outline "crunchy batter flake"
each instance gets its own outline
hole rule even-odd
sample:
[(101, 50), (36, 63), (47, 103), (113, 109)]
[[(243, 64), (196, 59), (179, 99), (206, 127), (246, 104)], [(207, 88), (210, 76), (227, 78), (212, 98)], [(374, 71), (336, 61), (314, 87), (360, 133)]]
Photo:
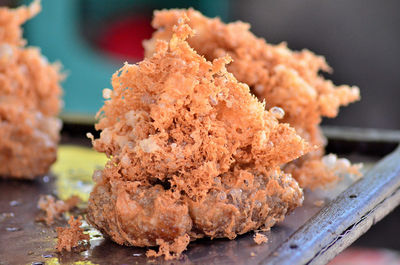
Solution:
[(166, 260), (170, 260), (178, 258), (180, 255), (186, 248), (190, 241), (190, 237), (186, 234), (184, 234), (186, 235), (176, 238), (172, 244), (166, 242), (162, 239), (157, 239), (156, 243), (159, 245), (159, 251), (157, 252), (153, 250), (149, 250), (146, 252), (146, 256), (149, 257), (158, 257), (164, 255), (165, 259)]
[(66, 200), (65, 201), (61, 200), (57, 200), (51, 195), (41, 195), (39, 200), (38, 203), (38, 208), (46, 212), (46, 216), (44, 220), (48, 226), (53, 224), (55, 219), (59, 219), (63, 213), (64, 213), (72, 209), (77, 206), (81, 199), (77, 196), (72, 196)]
[(57, 227), (57, 233), (58, 239), (56, 247), (57, 251), (60, 252), (64, 250), (64, 249), (69, 252), (70, 252), (75, 248), (77, 247), (85, 241), (88, 243), (91, 237), (87, 234), (83, 234), (83, 229), (79, 227), (83, 224), (81, 223), (82, 217), (80, 216), (76, 219), (75, 220), (73, 216), (71, 216), (68, 222), (68, 223), (70, 227), (62, 228), (64, 227)]
[(60, 65), (56, 64), (49, 64), (37, 48), (25, 47), (25, 41), (22, 37), (21, 24), (38, 13), (40, 9), (39, 1), (34, 1), (29, 7), (23, 6), (16, 9), (0, 7), (0, 177), (30, 178), (47, 173), (50, 166), (56, 159), (56, 150), (59, 139), (59, 131), (61, 127), (61, 121), (56, 117), (59, 112), (61, 104), (60, 98), (61, 90), (59, 83), (63, 77), (59, 72)]
[(268, 238), (263, 234), (259, 233), (255, 233), (254, 237), (253, 238), (254, 242), (259, 245), (264, 243), (268, 242)]
[(314, 205), (318, 207), (322, 207), (325, 203), (325, 201), (323, 200), (317, 200), (313, 202)]
[(97, 151), (106, 153), (109, 159), (103, 171), (95, 171), (93, 178), (96, 183), (89, 200), (88, 211), (88, 221), (119, 244), (139, 246), (161, 246), (157, 255), (154, 250), (147, 253), (151, 256), (164, 255), (168, 258), (177, 257), (185, 248), (189, 241), (206, 236), (213, 238), (226, 237), (232, 239), (237, 235), (259, 228), (268, 228), (284, 218), (286, 214), (302, 203), (303, 194), (297, 183), (290, 175), (281, 171), (280, 166), (310, 151), (311, 147), (287, 124), (279, 123), (274, 114), (265, 110), (265, 106), (251, 95), (248, 85), (238, 82), (232, 74), (227, 72), (225, 65), (230, 62), (229, 56), (219, 58), (211, 62), (196, 53), (184, 39), (193, 34), (184, 16), (173, 30), (174, 34), (169, 41), (157, 41), (155, 54), (136, 65), (126, 64), (112, 76), (113, 90), (104, 93), (107, 99), (98, 115), (99, 121), (95, 128), (102, 131), (99, 139), (92, 139), (93, 145)]
[[(322, 70), (327, 72), (331, 71), (324, 58), (316, 55), (306, 49), (298, 52), (289, 50), (285, 43), (274, 45), (268, 44), (263, 38), (258, 38), (251, 33), (249, 24), (241, 22), (225, 24), (217, 18), (211, 19), (192, 9), (186, 10), (174, 10), (154, 11), (153, 27), (157, 29), (150, 40), (144, 42), (147, 57), (154, 53), (156, 40), (161, 39), (167, 40), (171, 38), (173, 28), (181, 17), (186, 16), (190, 18), (189, 25), (196, 31), (195, 35), (188, 39), (190, 46), (209, 60), (229, 55), (234, 59), (226, 68), (241, 82), (248, 84), (255, 95), (264, 102), (267, 109), (279, 107), (284, 110), (284, 116), (280, 122), (288, 123), (295, 128), (299, 135), (318, 148), (286, 169), (299, 181), (302, 187), (318, 187), (335, 181), (338, 177), (326, 167), (321, 171), (323, 164), (321, 158), (324, 152), (325, 139), (319, 127), (322, 117), (336, 117), (340, 106), (346, 105), (359, 99), (359, 90), (356, 86), (351, 87), (344, 85), (336, 86), (329, 80), (325, 79), (318, 73)], [(309, 170), (310, 163), (313, 167), (317, 164), (318, 171)], [(278, 115), (283, 116), (281, 111)]]

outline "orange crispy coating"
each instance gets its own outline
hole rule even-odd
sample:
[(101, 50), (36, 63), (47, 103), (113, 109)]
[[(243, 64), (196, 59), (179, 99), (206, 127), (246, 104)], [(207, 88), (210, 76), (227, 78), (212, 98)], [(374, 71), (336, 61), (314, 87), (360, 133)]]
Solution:
[(10, 8), (2, 7), (0, 9), (0, 28), (2, 29), (0, 35), (0, 43), (7, 43), (14, 46), (20, 47), (25, 46), (26, 42), (22, 37), (22, 30), (21, 25), (27, 20), (39, 13), (41, 8), (40, 1), (35, 0), (29, 7), (23, 6), (13, 10), (8, 9)]
[[(320, 170), (323, 165), (320, 160), (324, 150), (325, 140), (320, 130), (319, 126), (322, 117), (336, 117), (340, 106), (346, 105), (359, 99), (359, 88), (344, 85), (336, 87), (330, 80), (326, 80), (318, 73), (322, 71), (331, 71), (324, 58), (316, 55), (306, 49), (298, 52), (289, 50), (285, 43), (274, 45), (268, 44), (264, 39), (255, 37), (249, 30), (251, 25), (241, 22), (224, 24), (217, 18), (213, 19), (207, 18), (197, 11), (191, 9), (187, 10), (163, 10), (154, 12), (153, 26), (157, 29), (150, 40), (144, 42), (147, 57), (154, 53), (154, 46), (157, 39), (169, 40), (172, 34), (172, 28), (182, 16), (188, 16), (190, 20), (189, 25), (196, 31), (195, 35), (188, 40), (189, 44), (200, 54), (211, 60), (229, 54), (234, 60), (227, 68), (241, 82), (248, 84), (253, 92), (261, 101), (265, 100), (267, 110), (276, 106), (285, 110), (285, 117), (280, 121), (290, 124), (306, 140), (319, 148), (302, 159), (293, 166), (287, 169), (300, 183), (302, 187), (317, 187), (334, 181), (338, 178), (325, 168), (325, 173), (320, 177)], [(319, 164), (316, 171), (307, 169), (310, 165), (310, 160), (312, 165)], [(299, 179), (306, 172), (311, 180), (304, 181)]]
[(321, 183), (328, 184), (334, 184), (336, 180), (340, 177), (348, 175), (356, 179), (361, 176), (360, 169), (362, 166), (362, 164), (351, 164), (350, 161), (345, 158), (339, 158), (334, 154), (328, 154), (319, 159), (315, 157), (311, 158), (306, 156), (301, 158), (294, 163), (289, 163), (284, 169), (296, 176), (296, 180), (298, 181), (300, 186), (304, 187), (308, 187), (312, 189), (320, 187)]
[(103, 171), (96, 171), (93, 176), (96, 184), (90, 196), (88, 208), (88, 221), (119, 244), (139, 246), (160, 246), (159, 254), (150, 250), (149, 256), (164, 255), (168, 258), (177, 257), (186, 247), (189, 241), (206, 236), (213, 238), (220, 237), (234, 238), (238, 235), (261, 227), (268, 228), (284, 218), (286, 214), (302, 203), (303, 197), (302, 191), (294, 179), (280, 170), (280, 165), (287, 163), (311, 150), (310, 146), (287, 124), (279, 123), (273, 114), (265, 110), (264, 105), (251, 95), (248, 85), (238, 82), (232, 74), (227, 72), (225, 65), (230, 61), (230, 57), (222, 57), (210, 62), (195, 52), (185, 40), (192, 32), (183, 18), (175, 28), (171, 41), (157, 41), (155, 54), (136, 65), (125, 64), (112, 78), (113, 90), (105, 90), (103, 94), (107, 99), (99, 114), (100, 119), (95, 128), (102, 131), (99, 139), (92, 139), (93, 145), (97, 151), (106, 153), (110, 159)]
[(254, 242), (259, 245), (264, 243), (268, 242), (268, 239), (264, 234), (256, 233), (253, 238)]
[[(166, 260), (170, 260), (174, 259), (179, 258), (180, 254), (181, 253), (185, 250), (190, 241), (190, 237), (186, 234), (186, 235), (176, 238), (172, 244), (168, 243), (161, 239), (157, 239), (156, 243), (159, 245), (159, 251), (157, 252), (153, 250), (149, 250), (146, 252), (146, 256), (149, 257), (158, 257), (164, 255), (165, 259)], [(171, 252), (173, 253), (171, 256)]]
[(41, 195), (38, 202), (38, 208), (46, 212), (46, 216), (44, 220), (48, 226), (54, 223), (54, 220), (60, 218), (63, 213), (68, 211), (72, 209), (77, 206), (81, 199), (77, 196), (72, 196), (66, 200), (65, 201), (61, 200), (57, 200), (51, 195)]
[(62, 228), (64, 227), (57, 227), (57, 235), (58, 239), (56, 247), (57, 251), (60, 252), (64, 249), (69, 252), (71, 252), (73, 248), (79, 246), (79, 244), (83, 241), (89, 241), (91, 237), (87, 234), (83, 234), (83, 229), (79, 227), (83, 224), (81, 223), (82, 217), (80, 216), (75, 220), (73, 216), (71, 216), (68, 222), (68, 223), (70, 227)]
[(59, 139), (59, 131), (61, 127), (61, 121), (55, 117), (59, 112), (61, 104), (60, 98), (61, 90), (59, 83), (63, 77), (59, 72), (59, 64), (50, 65), (38, 49), (24, 46), (26, 41), (22, 39), (21, 24), (40, 11), (39, 1), (35, 1), (28, 7), (23, 6), (16, 9), (0, 8), (0, 177), (30, 178), (47, 173), (50, 166), (56, 159), (56, 150)]

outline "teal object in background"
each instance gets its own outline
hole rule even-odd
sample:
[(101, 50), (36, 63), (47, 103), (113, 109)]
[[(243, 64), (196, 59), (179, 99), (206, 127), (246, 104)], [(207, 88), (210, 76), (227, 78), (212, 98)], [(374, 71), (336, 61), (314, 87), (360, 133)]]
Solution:
[[(192, 7), (211, 17), (219, 16), (222, 20), (227, 20), (229, 0), (185, 1), (173, 1), (115, 0), (111, 1), (107, 0), (42, 0), (42, 12), (25, 24), (25, 36), (28, 40), (28, 45), (41, 47), (42, 52), (51, 62), (60, 61), (67, 76), (66, 80), (62, 84), (64, 91), (64, 107), (61, 116), (65, 122), (74, 123), (93, 123), (95, 114), (103, 104), (102, 89), (110, 86), (111, 75), (123, 65), (124, 60), (117, 60), (96, 49), (84, 35), (82, 29), (84, 20), (91, 20), (95, 26), (97, 21), (106, 20), (110, 17), (115, 16), (125, 10), (139, 11), (166, 8), (183, 8)], [(23, 1), (25, 5), (32, 1)]]

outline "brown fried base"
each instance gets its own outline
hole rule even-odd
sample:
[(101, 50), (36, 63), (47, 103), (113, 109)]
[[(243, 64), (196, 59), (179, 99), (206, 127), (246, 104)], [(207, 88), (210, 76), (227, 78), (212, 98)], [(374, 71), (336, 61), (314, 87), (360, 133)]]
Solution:
[[(88, 221), (103, 233), (119, 244), (139, 246), (155, 246), (160, 239), (171, 243), (176, 239), (185, 235), (189, 235), (191, 240), (202, 237), (221, 238), (226, 237), (232, 239), (239, 235), (258, 228), (268, 229), (277, 222), (283, 220), (284, 216), (302, 203), (303, 197), (302, 191), (295, 180), (288, 175), (276, 171), (267, 177), (242, 170), (236, 170), (229, 174), (219, 177), (214, 186), (202, 201), (194, 201), (184, 195), (178, 196), (170, 189), (165, 189), (162, 185), (142, 186), (137, 182), (121, 181), (108, 182), (108, 176), (104, 175), (104, 180), (97, 184), (91, 194), (88, 207)], [(237, 183), (229, 183), (234, 177), (230, 174), (239, 175)], [(107, 174), (108, 170), (103, 172)]]

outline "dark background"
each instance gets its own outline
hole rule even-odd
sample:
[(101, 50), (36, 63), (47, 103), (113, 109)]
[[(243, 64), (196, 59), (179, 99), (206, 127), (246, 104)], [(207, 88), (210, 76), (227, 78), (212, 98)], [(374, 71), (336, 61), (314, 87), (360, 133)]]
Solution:
[(324, 124), (334, 124), (350, 126), (400, 129), (400, 105), (398, 104), (400, 97), (400, 1), (394, 0), (379, 1), (375, 0), (343, 0), (331, 1), (309, 0), (294, 1), (288, 0), (273, 1), (253, 0), (238, 0), (232, 2), (232, 18), (250, 22), (252, 26), (252, 30), (256, 35), (265, 37), (268, 42), (275, 43), (286, 41), (291, 49), (300, 49), (307, 48), (326, 57), (327, 61), (335, 71), (330, 77), (336, 84), (347, 84), (360, 86), (362, 101), (341, 109), (338, 119), (325, 121)]

